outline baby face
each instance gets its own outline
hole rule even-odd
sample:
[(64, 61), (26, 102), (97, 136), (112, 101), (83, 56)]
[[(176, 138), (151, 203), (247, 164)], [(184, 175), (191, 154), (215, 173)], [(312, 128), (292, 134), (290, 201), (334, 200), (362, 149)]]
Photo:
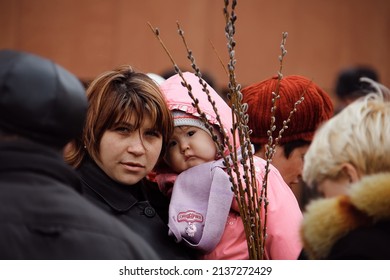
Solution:
[(205, 131), (197, 127), (191, 126), (178, 126), (180, 127), (175, 127), (173, 136), (168, 143), (167, 151), (165, 156), (165, 160), (168, 164), (175, 172), (179, 173), (188, 169), (189, 168), (197, 165), (215, 160), (217, 155), (217, 149), (216, 145), (209, 134)]

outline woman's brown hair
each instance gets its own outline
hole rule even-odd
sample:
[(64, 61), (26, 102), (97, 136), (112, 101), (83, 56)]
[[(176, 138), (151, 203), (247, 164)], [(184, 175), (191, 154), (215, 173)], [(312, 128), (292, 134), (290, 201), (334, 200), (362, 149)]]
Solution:
[(173, 131), (173, 123), (171, 114), (166, 104), (165, 99), (158, 86), (154, 81), (145, 74), (134, 70), (131, 66), (124, 65), (110, 71), (104, 72), (91, 82), (87, 90), (87, 94), (89, 105), (86, 120), (81, 138), (75, 140), (72, 146), (68, 150), (65, 155), (65, 160), (71, 165), (76, 168), (79, 166), (85, 157), (87, 151), (94, 161), (100, 158), (100, 153), (99, 149), (101, 139), (105, 131), (111, 128), (115, 123), (128, 120), (131, 116), (135, 117), (135, 128), (137, 129), (142, 125), (145, 115), (150, 117), (155, 129), (160, 132), (163, 138), (163, 146), (160, 156), (164, 154), (166, 145)]

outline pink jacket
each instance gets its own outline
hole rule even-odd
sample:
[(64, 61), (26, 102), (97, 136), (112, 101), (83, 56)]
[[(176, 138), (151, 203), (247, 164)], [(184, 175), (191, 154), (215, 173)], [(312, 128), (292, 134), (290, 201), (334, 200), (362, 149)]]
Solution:
[[(267, 222), (266, 255), (267, 259), (277, 259), (281, 260), (297, 258), (302, 248), (299, 232), (302, 215), (299, 206), (295, 197), (291, 190), (283, 180), (277, 169), (271, 166), (268, 176), (268, 200), (269, 200)], [(244, 226), (240, 217), (237, 204), (234, 199), (225, 225), (225, 229), (219, 242), (213, 250), (202, 257), (204, 259), (248, 259), (248, 252)], [(199, 116), (196, 110), (192, 105), (193, 101), (189, 95), (187, 89), (181, 85), (182, 81), (179, 75), (175, 75), (161, 84), (161, 88), (166, 98), (170, 110), (180, 110), (194, 115)], [(217, 121), (215, 113), (200, 85), (196, 76), (188, 71), (184, 73), (185, 80), (192, 86), (192, 93), (199, 101), (199, 105), (211, 124), (219, 125)], [(232, 142), (231, 126), (232, 128), (231, 110), (225, 101), (209, 86), (208, 87), (212, 98), (215, 102), (225, 131), (229, 136)], [(262, 158), (254, 157), (256, 169), (256, 179), (260, 189), (262, 185), (262, 181), (265, 171), (265, 162)]]
[[(299, 206), (294, 195), (291, 190), (282, 178), (278, 170), (271, 165), (268, 177), (267, 197), (270, 203), (267, 208), (267, 237), (265, 247), (266, 259), (277, 260), (297, 259), (302, 247), (299, 234), (299, 230), (302, 216)], [(233, 200), (232, 209), (229, 214), (225, 229), (220, 242), (212, 252), (203, 256), (203, 259), (248, 259), (248, 252), (246, 238), (243, 223), (239, 214), (237, 202)], [(256, 172), (257, 185), (261, 187), (265, 170), (265, 161), (258, 157), (254, 157)]]

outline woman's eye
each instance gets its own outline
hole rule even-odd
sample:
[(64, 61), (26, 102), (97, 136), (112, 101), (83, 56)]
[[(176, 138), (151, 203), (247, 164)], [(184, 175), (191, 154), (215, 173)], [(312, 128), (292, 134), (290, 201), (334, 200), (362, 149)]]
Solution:
[(116, 127), (114, 130), (121, 133), (126, 133), (130, 132), (130, 129), (127, 127)]
[(147, 131), (146, 134), (146, 135), (160, 138), (161, 137), (161, 133), (159, 131), (155, 130), (149, 130), (151, 131)]

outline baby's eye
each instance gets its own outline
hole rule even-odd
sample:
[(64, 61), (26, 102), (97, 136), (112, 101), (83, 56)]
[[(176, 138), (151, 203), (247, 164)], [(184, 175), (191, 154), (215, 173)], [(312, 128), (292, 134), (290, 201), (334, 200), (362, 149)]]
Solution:
[(190, 130), (192, 131), (188, 131), (187, 134), (188, 136), (192, 136), (197, 132), (194, 130)]
[(168, 148), (170, 148), (174, 147), (177, 143), (178, 142), (172, 140), (168, 142)]

